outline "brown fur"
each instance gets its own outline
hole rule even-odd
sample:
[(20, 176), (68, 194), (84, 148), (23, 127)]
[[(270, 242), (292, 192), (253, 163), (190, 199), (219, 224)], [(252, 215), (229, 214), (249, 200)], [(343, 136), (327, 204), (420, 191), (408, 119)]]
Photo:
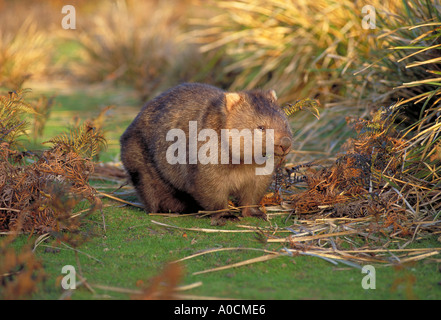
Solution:
[[(220, 129), (255, 129), (261, 126), (275, 130), (275, 143), (274, 150), (276, 157), (282, 157), (289, 151), (292, 134), (285, 116), (277, 104), (274, 92), (257, 90), (234, 93), (229, 93), (208, 85), (186, 83), (168, 90), (146, 104), (121, 137), (121, 158), (140, 199), (143, 203), (147, 212), (179, 212), (183, 213), (196, 212), (201, 209), (210, 210), (228, 210), (228, 196), (235, 196), (240, 206), (254, 205), (259, 203), (271, 181), (272, 175), (256, 175), (255, 170), (258, 165), (254, 162), (250, 164), (231, 164), (231, 158), (229, 164), (216, 164), (189, 164), (189, 121), (197, 121), (198, 132), (204, 128), (214, 129), (218, 134), (220, 144)], [(170, 164), (166, 159), (166, 150), (175, 141), (165, 141), (168, 130), (180, 128), (186, 133), (187, 141), (186, 164)], [(242, 210), (242, 216), (256, 216), (267, 218), (258, 208), (246, 208)], [(205, 142), (198, 142), (198, 150)], [(226, 214), (218, 214), (217, 218)]]

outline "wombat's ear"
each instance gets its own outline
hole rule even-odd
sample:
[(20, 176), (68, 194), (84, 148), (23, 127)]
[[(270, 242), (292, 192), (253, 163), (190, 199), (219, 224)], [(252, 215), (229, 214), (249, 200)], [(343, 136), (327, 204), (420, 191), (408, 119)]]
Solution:
[(240, 100), (241, 98), (239, 94), (237, 93), (225, 93), (225, 95), (226, 107), (227, 111), (231, 111), (234, 107)]
[(275, 89), (274, 91), (273, 89), (269, 91), (269, 94), (271, 98), (272, 98), (274, 102), (277, 101), (277, 95), (275, 91)]

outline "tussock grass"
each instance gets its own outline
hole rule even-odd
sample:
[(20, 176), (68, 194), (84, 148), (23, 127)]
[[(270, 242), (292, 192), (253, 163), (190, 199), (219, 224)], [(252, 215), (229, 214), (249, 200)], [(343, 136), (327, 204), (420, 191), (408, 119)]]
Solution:
[(78, 41), (81, 47), (81, 61), (73, 68), (76, 75), (88, 81), (98, 82), (121, 83), (133, 85), (141, 94), (144, 98), (154, 93), (164, 80), (163, 75), (177, 57), (182, 47), (179, 43), (180, 28), (182, 23), (181, 17), (185, 12), (188, 2), (175, 1), (169, 2), (131, 1), (113, 1), (109, 2), (101, 2), (93, 13), (82, 13), (83, 17), (78, 32), (71, 36), (74, 41)]
[[(436, 64), (439, 59), (439, 28), (441, 20), (440, 12), (441, 6), (440, 1), (432, 1), (408, 0), (403, 2), (402, 10), (390, 15), (388, 19), (378, 19), (378, 33), (368, 58), (361, 61), (363, 67), (354, 74), (356, 80), (360, 74), (365, 80), (365, 91), (360, 95), (365, 101), (369, 101), (373, 104), (390, 105), (400, 100), (399, 105), (418, 100), (422, 101), (430, 95), (431, 90), (425, 90), (433, 86), (431, 78), (439, 72), (439, 68)], [(421, 85), (426, 85), (426, 88), (415, 88)], [(422, 94), (423, 90), (427, 93)]]
[[(0, 88), (10, 90), (18, 90), (26, 87), (24, 84), (29, 80), (37, 82), (46, 81), (53, 78), (60, 67), (55, 62), (60, 48), (57, 41), (64, 30), (61, 27), (61, 8), (63, 4), (57, 0), (43, 1), (19, 0), (21, 1), (0, 1)], [(83, 0), (76, 0), (74, 4), (78, 7), (86, 2)]]
[(402, 137), (409, 140), (404, 168), (405, 173), (424, 183), (432, 183), (435, 189), (439, 184), (438, 180), (441, 170), (440, 143), (440, 115), (441, 107), (439, 94), (441, 93), (439, 78), (441, 71), (439, 64), (441, 60), (441, 3), (437, 1), (403, 1), (404, 10), (388, 19), (379, 21), (380, 31), (377, 37), (376, 46), (369, 63), (363, 62), (364, 66), (352, 79), (348, 77), (347, 82), (363, 78), (365, 91), (357, 95), (362, 104), (372, 108), (393, 104), (400, 109), (396, 120), (401, 123)]
[[(260, 86), (268, 88), (277, 88), (284, 100), (289, 101), (313, 94), (322, 94), (321, 98), (329, 102), (335, 100), (336, 91), (331, 87), (341, 85), (340, 78), (359, 60), (360, 48), (365, 49), (365, 58), (368, 54), (368, 47), (372, 40), (369, 36), (371, 32), (362, 28), (361, 23), (363, 5), (357, 2), (324, 0), (312, 1), (286, 1), (272, 0), (266, 1), (255, 0), (251, 1), (217, 1), (211, 2), (219, 11), (218, 15), (208, 21), (203, 20), (196, 21), (201, 28), (191, 33), (201, 45), (201, 50), (205, 52), (225, 47), (227, 55), (233, 57), (233, 62), (225, 68), (224, 74), (236, 70), (239, 74), (232, 84), (232, 88), (252, 88)], [(386, 4), (375, 0), (372, 4), (378, 11), (398, 7), (399, 1), (390, 1)]]
[(28, 17), (15, 31), (7, 27), (10, 22), (14, 17), (11, 12), (5, 11), (0, 14), (0, 87), (6, 87), (10, 90), (16, 90), (20, 89), (25, 81), (32, 77), (37, 77), (47, 75), (51, 60), (51, 43), (47, 34), (38, 28), (32, 16)]

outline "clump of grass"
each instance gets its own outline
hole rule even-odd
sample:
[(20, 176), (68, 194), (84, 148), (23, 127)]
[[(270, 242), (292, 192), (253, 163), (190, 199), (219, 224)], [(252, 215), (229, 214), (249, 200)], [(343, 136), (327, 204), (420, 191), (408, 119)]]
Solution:
[(408, 125), (415, 123), (407, 138), (417, 134), (415, 140), (429, 142), (430, 146), (422, 149), (422, 156), (434, 157), (439, 147), (437, 140), (439, 92), (440, 17), (440, 3), (416, 0), (376, 1), (369, 4), (375, 8), (376, 29), (366, 30), (362, 27), (362, 4), (358, 2), (329, 0), (285, 2), (275, 0), (265, 1), (238, 1), (211, 2), (219, 14), (208, 20), (196, 21), (198, 28), (190, 33), (201, 46), (201, 51), (209, 53), (221, 50), (232, 60), (222, 71), (224, 76), (235, 72), (230, 88), (244, 88), (263, 87), (276, 89), (283, 103), (291, 103), (305, 97), (316, 97), (324, 107), (320, 121), (304, 113), (292, 118), (295, 144), (293, 161), (307, 151), (322, 152), (321, 156), (329, 156), (336, 152), (346, 139), (352, 135), (348, 130), (344, 119), (350, 109), (351, 115), (364, 117), (381, 106), (397, 105), (405, 107), (396, 120)]
[(49, 26), (42, 26), (40, 16), (46, 17), (45, 21), (49, 21), (45, 4), (36, 5), (31, 3), (27, 3), (7, 2), (0, 11), (0, 87), (5, 87), (9, 90), (16, 90), (21, 89), (25, 81), (31, 78), (40, 78), (47, 75), (52, 70), (51, 65), (53, 51), (52, 47), (53, 43), (47, 31)]
[(77, 76), (88, 81), (118, 83), (133, 85), (144, 98), (150, 95), (162, 84), (166, 71), (174, 62), (179, 54), (178, 41), (180, 29), (182, 23), (180, 17), (185, 14), (186, 2), (175, 1), (171, 3), (140, 1), (114, 1), (101, 3), (92, 14), (83, 13), (82, 22), (73, 40), (80, 44), (81, 48), (82, 61), (75, 67)]
[[(440, 144), (440, 101), (441, 85), (439, 76), (441, 72), (439, 64), (441, 60), (441, 5), (439, 1), (430, 1), (408, 0), (403, 2), (404, 10), (399, 14), (395, 14), (388, 19), (380, 19), (377, 26), (380, 31), (376, 38), (376, 45), (373, 49), (370, 61), (364, 61), (363, 66), (359, 71), (355, 73), (355, 77), (346, 79), (352, 83), (363, 82), (364, 90), (356, 93), (359, 103), (368, 107), (394, 104), (401, 109), (396, 120), (407, 127), (401, 136), (409, 141), (405, 149), (406, 153), (406, 161), (403, 168), (403, 172), (425, 183), (434, 183), (433, 187), (437, 187), (439, 183), (438, 179), (441, 169)], [(355, 85), (353, 89), (361, 87)]]
[[(224, 74), (237, 70), (238, 75), (232, 84), (232, 88), (250, 88), (259, 87), (276, 88), (285, 101), (291, 101), (311, 95), (322, 93), (321, 98), (329, 102), (334, 100), (341, 82), (339, 78), (359, 59), (360, 47), (366, 49), (365, 56), (369, 55), (367, 48), (370, 42), (369, 32), (361, 27), (362, 7), (358, 2), (325, 0), (311, 1), (280, 1), (276, 0), (262, 1), (258, 0), (246, 1), (213, 1), (213, 6), (219, 10), (219, 14), (208, 21), (199, 21), (200, 29), (191, 33), (202, 43), (201, 50), (206, 52), (226, 47), (226, 54), (233, 57), (233, 62), (225, 68)], [(372, 5), (379, 9), (396, 6), (397, 1), (393, 1), (387, 5), (375, 0)]]
[[(433, 111), (425, 111), (439, 102), (439, 75), (441, 71), (439, 64), (441, 57), (440, 51), (441, 41), (441, 4), (437, 1), (403, 0), (403, 7), (401, 11), (391, 13), (387, 18), (377, 19), (377, 26), (378, 32), (368, 57), (360, 61), (354, 73), (346, 78), (346, 82), (351, 90), (347, 93), (354, 94), (361, 104), (369, 107), (396, 104), (405, 107), (404, 113), (408, 118), (407, 123), (411, 124), (420, 119), (425, 113)], [(357, 84), (352, 86), (348, 83)]]

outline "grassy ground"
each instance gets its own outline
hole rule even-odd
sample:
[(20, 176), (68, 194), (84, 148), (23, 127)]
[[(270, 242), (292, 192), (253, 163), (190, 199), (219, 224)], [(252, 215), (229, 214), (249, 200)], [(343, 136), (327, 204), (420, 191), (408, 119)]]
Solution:
[[(152, 220), (182, 227), (212, 228), (209, 219), (199, 219), (192, 217), (172, 218), (150, 217), (140, 210), (129, 208), (120, 208), (114, 203), (104, 210), (106, 225), (106, 233), (100, 225), (102, 221), (99, 213), (91, 216), (89, 226), (94, 225), (95, 235), (79, 248), (79, 263), (77, 262), (74, 250), (59, 245), (55, 251), (50, 241), (37, 246), (36, 254), (42, 261), (47, 278), (33, 297), (35, 299), (58, 299), (63, 291), (60, 286), (61, 270), (64, 265), (72, 265), (82, 270), (82, 274), (95, 291), (94, 294), (84, 286), (79, 286), (72, 294), (71, 298), (76, 299), (106, 298), (127, 299), (131, 295), (101, 289), (101, 286), (136, 289), (141, 289), (135, 285), (141, 281), (148, 284), (149, 279), (161, 272), (167, 262), (185, 257), (200, 251), (215, 248), (255, 248), (272, 250), (280, 248), (276, 245), (264, 244), (258, 241), (254, 233), (205, 233), (163, 228), (153, 223)], [(359, 269), (340, 264), (336, 266), (319, 258), (302, 256), (277, 258), (231, 269), (204, 274), (192, 275), (192, 273), (261, 256), (262, 252), (246, 250), (213, 253), (204, 255), (182, 262), (185, 271), (180, 286), (202, 281), (202, 285), (184, 293), (190, 295), (242, 299), (441, 299), (440, 272), (436, 263), (419, 262), (399, 268), (393, 267), (376, 266), (376, 289), (364, 290), (361, 285), (362, 280), (366, 275)], [(440, 246), (433, 238), (414, 244), (423, 247)], [(246, 218), (240, 223), (254, 226), (267, 224), (252, 218)], [(271, 222), (283, 226), (284, 217), (275, 219)], [(220, 229), (238, 229), (232, 223)], [(24, 236), (18, 239), (18, 244), (26, 242), (28, 238)]]

